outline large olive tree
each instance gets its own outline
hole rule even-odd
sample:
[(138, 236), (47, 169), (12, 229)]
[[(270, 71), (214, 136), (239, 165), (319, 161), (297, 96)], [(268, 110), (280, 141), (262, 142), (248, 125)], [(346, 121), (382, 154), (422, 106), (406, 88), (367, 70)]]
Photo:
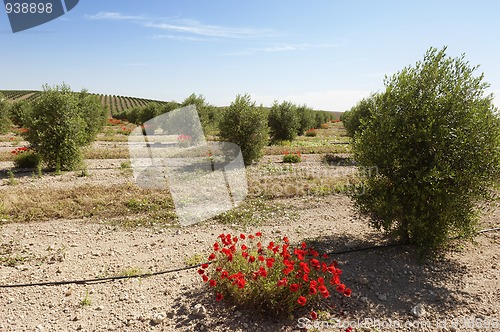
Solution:
[(398, 234), (403, 241), (417, 244), (423, 254), (445, 247), (455, 237), (470, 237), (474, 234), (481, 201), (489, 197), (491, 185), (498, 179), (500, 163), (500, 122), (498, 113), (492, 102), (492, 96), (485, 94), (488, 84), (483, 81), (483, 75), (474, 75), (478, 67), (471, 67), (464, 57), (453, 58), (446, 56), (446, 48), (439, 50), (432, 47), (416, 65), (407, 67), (385, 80), (385, 91), (376, 96), (368, 119), (364, 122), (361, 130), (355, 134), (354, 145), (355, 158), (361, 166), (378, 167), (378, 175), (363, 178), (364, 194), (355, 197), (361, 211), (370, 214), (376, 227)]

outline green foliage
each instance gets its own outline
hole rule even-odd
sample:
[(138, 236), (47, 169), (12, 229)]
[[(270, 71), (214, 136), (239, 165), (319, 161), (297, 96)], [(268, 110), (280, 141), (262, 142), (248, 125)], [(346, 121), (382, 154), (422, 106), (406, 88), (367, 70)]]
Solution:
[(33, 151), (29, 150), (28, 150), (24, 152), (16, 155), (14, 159), (14, 164), (16, 168), (36, 168), (40, 165), (41, 161), (41, 160), (40, 156)]
[(317, 130), (313, 128), (306, 130), (305, 135), (307, 137), (316, 137), (317, 135)]
[(315, 121), (315, 115), (313, 110), (305, 105), (304, 105), (297, 107), (297, 112), (299, 120), (298, 123), (298, 129), (297, 133), (299, 136), (304, 135), (305, 132), (307, 136), (307, 131), (313, 127), (314, 127)]
[(298, 153), (285, 153), (283, 156), (283, 163), (298, 163), (302, 161), (301, 155), (300, 152), (296, 152)]
[(15, 102), (12, 106), (10, 110), (10, 118), (13, 124), (18, 126), (21, 127), (25, 127), (26, 118), (29, 116), (30, 112), (30, 106), (31, 106), (29, 102), (22, 100), (21, 101)]
[(374, 94), (369, 97), (365, 98), (360, 101), (353, 107), (348, 111), (343, 114), (342, 119), (345, 128), (348, 136), (353, 137), (358, 132), (362, 129), (362, 125), (368, 121), (371, 115), (371, 110), (375, 107), (376, 95)]
[(276, 101), (275, 101), (270, 110), (268, 121), (269, 124), (271, 137), (274, 142), (285, 140), (293, 141), (297, 135), (300, 125), (299, 120), (300, 120), (296, 105), (295, 105), (290, 102), (285, 101), (280, 104)]
[(25, 134), (26, 139), (30, 142), (30, 148), (35, 151), (48, 166), (57, 170), (73, 170), (79, 165), (82, 159), (80, 148), (92, 142), (104, 123), (106, 112), (97, 98), (84, 91), (74, 94), (66, 84), (52, 88), (46, 85), (39, 98), (34, 103), (31, 111), (26, 120), (26, 126), (29, 130)]
[(447, 246), (454, 236), (473, 236), (481, 201), (489, 198), (489, 189), (499, 174), (500, 160), (500, 118), (492, 103), (492, 95), (484, 95), (488, 84), (483, 82), (483, 75), (472, 76), (478, 67), (471, 67), (464, 57), (452, 58), (445, 56), (446, 48), (439, 50), (432, 48), (425, 55), (424, 60), (385, 79), (385, 92), (374, 98), (375, 103), (370, 120), (362, 125), (363, 130), (355, 134), (354, 146), (355, 160), (364, 167), (378, 166), (378, 175), (364, 178), (365, 195), (355, 196), (360, 210), (371, 215), (374, 226), (399, 235), (402, 240), (417, 244), (423, 255)]
[(162, 110), (161, 106), (155, 103), (151, 103), (146, 106), (140, 109), (136, 120), (136, 124), (140, 125), (156, 117), (161, 114)]
[(268, 136), (267, 118), (261, 107), (256, 107), (250, 96), (247, 93), (243, 96), (239, 95), (223, 113), (222, 118), (219, 123), (220, 139), (239, 145), (241, 149), (245, 165), (249, 165), (254, 161), (259, 159), (262, 155), (262, 149), (267, 144)]
[(193, 93), (188, 97), (181, 103), (181, 107), (192, 105), (196, 107), (204, 132), (212, 131), (217, 128), (217, 124), (219, 119), (219, 113), (215, 107), (207, 103), (203, 95), (197, 95)]
[(1, 94), (0, 95), (0, 133), (2, 133), (7, 132), (10, 127), (11, 123), (9, 118), (10, 112), (10, 104), (5, 97)]

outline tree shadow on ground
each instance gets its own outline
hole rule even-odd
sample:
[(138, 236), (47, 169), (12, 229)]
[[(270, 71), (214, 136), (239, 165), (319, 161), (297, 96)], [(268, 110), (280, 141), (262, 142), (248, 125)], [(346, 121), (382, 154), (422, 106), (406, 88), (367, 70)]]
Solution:
[(416, 317), (411, 314), (411, 309), (420, 304), (427, 308), (431, 308), (434, 313), (444, 314), (448, 311), (460, 306), (467, 306), (467, 298), (471, 296), (467, 292), (460, 290), (460, 279), (467, 267), (455, 261), (443, 258), (434, 260), (420, 261), (416, 247), (394, 243), (389, 243), (381, 236), (377, 239), (352, 238), (352, 234), (323, 236), (315, 239), (312, 245), (321, 251), (331, 253), (330, 258), (337, 260), (343, 272), (341, 281), (353, 290), (352, 298), (342, 300), (342, 306), (346, 311), (346, 316), (363, 320), (377, 319), (383, 317), (394, 317), (404, 320), (411, 320), (424, 317)]
[[(350, 298), (336, 294), (313, 309), (328, 310), (332, 317), (342, 323), (357, 320), (362, 322), (381, 321), (390, 317), (400, 322), (414, 321), (418, 319), (410, 313), (412, 308), (419, 304), (436, 315), (443, 315), (459, 306), (466, 306), (471, 294), (459, 289), (460, 277), (466, 267), (454, 261), (442, 259), (420, 263), (416, 247), (387, 243), (382, 235), (364, 239), (345, 234), (324, 236), (306, 241), (308, 245), (322, 252), (328, 252), (331, 260), (335, 259), (343, 271), (342, 282), (354, 292)], [(180, 304), (175, 315), (177, 327), (192, 326), (194, 330), (240, 331), (298, 331), (298, 318), (309, 316), (309, 309), (297, 312), (295, 318), (279, 317), (267, 317), (250, 310), (238, 309), (226, 301), (216, 302), (214, 295), (201, 286), (185, 292), (178, 300), (179, 304), (188, 299), (187, 303), (198, 303), (204, 306), (210, 319), (206, 320), (193, 314), (193, 308), (188, 308)], [(381, 245), (389, 246), (348, 252), (357, 248), (361, 249)]]

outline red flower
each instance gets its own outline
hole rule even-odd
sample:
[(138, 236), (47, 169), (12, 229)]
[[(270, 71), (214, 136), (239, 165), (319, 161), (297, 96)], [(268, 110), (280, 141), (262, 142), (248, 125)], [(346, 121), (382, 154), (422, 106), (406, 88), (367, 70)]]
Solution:
[(210, 256), (208, 257), (208, 261), (209, 259), (210, 261), (215, 259), (216, 257), (214, 253), (210, 254)]
[(289, 241), (288, 237), (285, 236), (283, 239), (283, 240), (285, 243), (289, 243)]
[(302, 242), (301, 245), (302, 249), (306, 249), (307, 245), (305, 242)]
[(299, 297), (297, 302), (301, 305), (303, 306), (305, 305), (307, 301), (305, 297), (303, 296), (301, 296)]
[(346, 288), (344, 284), (339, 284), (337, 287), (337, 291), (341, 293), (345, 293), (344, 292)]
[(319, 289), (320, 293), (324, 293), (328, 292), (328, 288), (327, 290), (326, 286), (322, 285), (321, 284), (318, 288), (318, 291)]
[(240, 238), (243, 240), (246, 238), (244, 234), (240, 234)]
[(249, 260), (252, 264), (255, 260), (255, 257), (254, 256), (250, 256), (249, 259)]
[(209, 280), (208, 276), (204, 274), (202, 276), (203, 281), (206, 282)]
[(340, 279), (339, 275), (334, 275), (330, 281), (330, 284), (336, 286), (334, 285), (339, 285), (340, 283)]
[(348, 297), (350, 297), (352, 293), (351, 289), (349, 288), (348, 288), (344, 290), (344, 295)]
[(320, 294), (325, 298), (328, 298), (330, 295), (331, 294), (327, 291)]
[(264, 262), (265, 258), (263, 256), (259, 255), (258, 258), (258, 259), (260, 262)]
[(245, 279), (241, 278), (237, 281), (237, 284), (238, 288), (242, 289), (242, 287), (243, 289), (246, 283)]
[(286, 286), (288, 282), (287, 278), (284, 278), (282, 279), (277, 282), (277, 286), (279, 287), (282, 286)]
[(259, 272), (260, 276), (265, 277), (267, 276), (267, 271), (264, 267), (260, 267)]
[(210, 279), (209, 283), (211, 287), (215, 287), (217, 283), (214, 279)]
[(268, 268), (272, 268), (273, 265), (275, 261), (276, 260), (272, 257), (268, 258), (266, 260), (266, 265)]
[(348, 327), (346, 330), (346, 332), (352, 332), (353, 330), (353, 328), (352, 327)]
[(228, 271), (224, 271), (221, 273), (221, 277), (222, 279), (230, 277), (229, 276), (229, 275)]
[(198, 269), (198, 274), (203, 275), (205, 272), (203, 269)]
[(216, 297), (216, 301), (220, 302), (223, 298), (223, 295), (219, 293), (217, 293)]
[(317, 289), (315, 287), (311, 286), (309, 288), (309, 294), (313, 295), (317, 293)]
[(218, 251), (219, 249), (219, 244), (217, 241), (216, 244), (215, 242), (213, 246), (214, 250), (214, 251)]
[(209, 266), (209, 264), (205, 263), (200, 266), (204, 269), (207, 269)]
[(241, 247), (242, 252), (243, 251), (246, 251), (248, 248), (244, 243)]
[(256, 236), (260, 237), (261, 235), (262, 237), (262, 233), (260, 232), (256, 232), (255, 235)]
[(313, 310), (310, 314), (310, 315), (312, 319), (312, 320), (316, 320), (318, 318), (318, 314), (314, 311)]
[(290, 290), (293, 292), (294, 292), (298, 291), (299, 287), (299, 285), (294, 283), (295, 284), (291, 284), (290, 286)]

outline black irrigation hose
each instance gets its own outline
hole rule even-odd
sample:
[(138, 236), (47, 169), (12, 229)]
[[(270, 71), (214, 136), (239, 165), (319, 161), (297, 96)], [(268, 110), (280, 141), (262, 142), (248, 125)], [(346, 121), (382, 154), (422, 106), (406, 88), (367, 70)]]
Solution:
[[(133, 275), (131, 276), (116, 276), (99, 278), (78, 280), (67, 281), (45, 282), (34, 283), (20, 284), (4, 285), (0, 285), (0, 288), (16, 288), (38, 286), (53, 286), (60, 285), (77, 284), (100, 283), (108, 281), (126, 279), (147, 277), (160, 275), (172, 273), (191, 269), (195, 268), (200, 267), (203, 263), (197, 265), (163, 271)], [(212, 262), (208, 262), (209, 265)]]
[[(186, 267), (163, 271), (133, 275), (134, 276), (117, 276), (100, 278), (65, 281), (31, 283), (21, 284), (0, 285), (0, 288), (19, 288), (24, 287), (47, 286), (52, 286), (74, 284), (79, 284), (100, 283), (115, 280), (149, 277), (188, 270), (200, 267), (204, 264), (210, 264), (215, 261), (208, 262)], [(345, 250), (327, 253), (327, 255), (338, 255), (355, 252), (374, 250), (403, 245), (399, 243), (391, 243), (382, 245), (347, 249)], [(500, 228), (492, 228), (478, 231), (478, 234), (494, 231), (500, 231)]]

